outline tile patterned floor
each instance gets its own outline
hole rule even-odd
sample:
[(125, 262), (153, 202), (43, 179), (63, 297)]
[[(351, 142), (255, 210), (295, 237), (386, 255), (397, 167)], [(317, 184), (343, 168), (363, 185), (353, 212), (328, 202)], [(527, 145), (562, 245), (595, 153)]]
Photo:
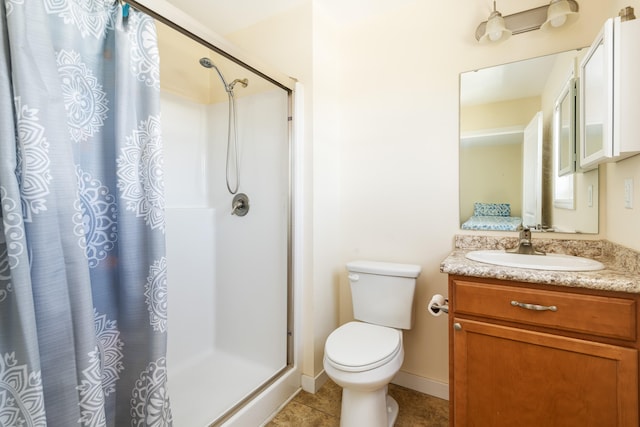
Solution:
[[(315, 394), (302, 391), (274, 417), (265, 427), (338, 427), (341, 403), (341, 389), (333, 381), (329, 381)], [(448, 427), (448, 401), (417, 392), (394, 384), (390, 384), (389, 393), (399, 404), (400, 410), (395, 427)]]

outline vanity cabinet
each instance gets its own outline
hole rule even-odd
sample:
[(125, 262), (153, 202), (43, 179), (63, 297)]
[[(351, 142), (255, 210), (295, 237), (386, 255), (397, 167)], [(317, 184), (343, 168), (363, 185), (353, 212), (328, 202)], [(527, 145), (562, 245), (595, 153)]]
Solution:
[(637, 94), (640, 90), (640, 55), (637, 48), (637, 42), (640, 38), (640, 20), (623, 21), (618, 17), (607, 20), (603, 28), (583, 58), (580, 64), (579, 94), (580, 136), (579, 152), (580, 166), (583, 170), (595, 169), (599, 163), (618, 160), (640, 153), (640, 129), (637, 125), (637, 118), (640, 113), (640, 99)]
[(638, 427), (638, 296), (634, 295), (552, 286), (451, 275), (449, 279), (450, 329), (450, 426), (523, 427), (555, 426), (560, 427), (612, 426)]

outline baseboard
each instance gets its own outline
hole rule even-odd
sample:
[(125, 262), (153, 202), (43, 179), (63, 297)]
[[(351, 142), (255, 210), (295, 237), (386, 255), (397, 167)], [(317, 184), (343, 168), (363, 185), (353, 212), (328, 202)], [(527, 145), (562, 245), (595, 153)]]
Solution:
[[(431, 379), (400, 371), (396, 375), (391, 382), (397, 385), (426, 394), (446, 400), (449, 400), (449, 387), (448, 383), (444, 383)], [(306, 375), (302, 375), (301, 380), (301, 386), (304, 391), (311, 393), (316, 393), (329, 378), (323, 369), (316, 377), (311, 377)]]
[(414, 390), (426, 394), (446, 400), (449, 400), (449, 387), (448, 383), (444, 383), (431, 379), (419, 376), (402, 371), (399, 371), (391, 382), (394, 384)]
[(327, 375), (323, 369), (316, 377), (311, 377), (303, 374), (301, 377), (301, 386), (304, 391), (315, 394), (325, 383), (329, 379)]

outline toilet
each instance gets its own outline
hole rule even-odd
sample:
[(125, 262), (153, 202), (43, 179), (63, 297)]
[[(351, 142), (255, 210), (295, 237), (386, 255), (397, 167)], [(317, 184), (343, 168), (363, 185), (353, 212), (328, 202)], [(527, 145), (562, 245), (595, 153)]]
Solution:
[(400, 368), (404, 360), (403, 329), (411, 329), (413, 320), (413, 304), (416, 280), (422, 269), (416, 265), (369, 261), (354, 261), (347, 264), (348, 276), (352, 294), (353, 311), (355, 320), (342, 325), (330, 334), (326, 341), (323, 363), (326, 374), (342, 388), (341, 427), (390, 427), (394, 425), (399, 410), (397, 402), (387, 394), (387, 386)]

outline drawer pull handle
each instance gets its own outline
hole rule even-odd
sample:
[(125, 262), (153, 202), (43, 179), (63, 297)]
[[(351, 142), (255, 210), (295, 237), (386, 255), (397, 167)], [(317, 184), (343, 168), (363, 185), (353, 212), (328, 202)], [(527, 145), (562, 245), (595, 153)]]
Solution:
[(555, 312), (558, 310), (556, 305), (546, 306), (534, 304), (523, 303), (513, 300), (512, 300), (510, 305), (530, 310), (537, 311), (551, 311)]

